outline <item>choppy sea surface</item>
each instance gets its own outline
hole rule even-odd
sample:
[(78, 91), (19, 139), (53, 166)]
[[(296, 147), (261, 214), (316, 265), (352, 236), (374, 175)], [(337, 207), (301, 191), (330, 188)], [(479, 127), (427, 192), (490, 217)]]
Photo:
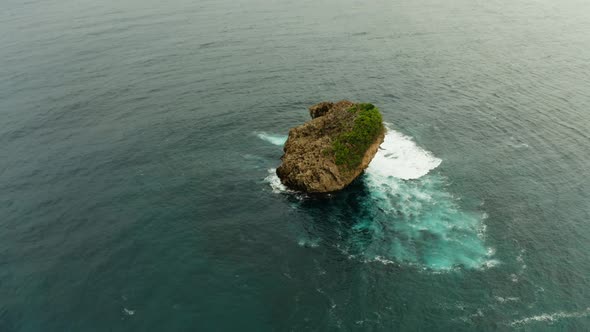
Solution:
[[(248, 1), (4, 0), (0, 14), (0, 331), (511, 331), (590, 331), (590, 2), (576, 0), (476, 1), (392, 0)], [(346, 190), (324, 197), (311, 197), (285, 189), (274, 175), (289, 128), (308, 120), (307, 107), (320, 101), (344, 99), (373, 103), (381, 109), (388, 128), (385, 143), (365, 173)]]

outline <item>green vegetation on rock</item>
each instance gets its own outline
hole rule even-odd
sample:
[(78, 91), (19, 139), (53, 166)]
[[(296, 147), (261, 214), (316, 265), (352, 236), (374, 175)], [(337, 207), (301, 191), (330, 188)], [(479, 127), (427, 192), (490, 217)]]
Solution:
[(381, 114), (375, 106), (371, 104), (358, 104), (351, 107), (348, 111), (356, 114), (353, 127), (351, 130), (337, 136), (333, 143), (333, 147), (335, 163), (348, 169), (353, 169), (361, 164), (363, 157), (367, 150), (384, 131)]

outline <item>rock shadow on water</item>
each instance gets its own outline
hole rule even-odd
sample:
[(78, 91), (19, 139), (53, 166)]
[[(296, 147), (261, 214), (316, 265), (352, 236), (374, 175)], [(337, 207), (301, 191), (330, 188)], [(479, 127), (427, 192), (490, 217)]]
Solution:
[(302, 212), (311, 217), (302, 224), (304, 231), (303, 236), (313, 240), (302, 242), (306, 243), (311, 242), (320, 243), (325, 246), (344, 249), (341, 244), (350, 242), (354, 237), (354, 241), (370, 241), (371, 233), (363, 230), (359, 232), (354, 228), (358, 220), (364, 218), (370, 218), (371, 211), (366, 209), (366, 206), (361, 202), (369, 197), (370, 193), (360, 177), (354, 181), (346, 188), (338, 192), (326, 194), (306, 194), (304, 199), (291, 198), (296, 205), (299, 212)]

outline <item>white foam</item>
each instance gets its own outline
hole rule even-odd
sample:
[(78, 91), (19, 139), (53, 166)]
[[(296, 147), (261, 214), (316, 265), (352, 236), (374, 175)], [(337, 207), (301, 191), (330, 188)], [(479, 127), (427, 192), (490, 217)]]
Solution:
[(495, 298), (498, 302), (502, 303), (511, 302), (516, 302), (520, 300), (520, 298), (518, 297), (505, 297), (495, 296)]
[(288, 136), (284, 135), (271, 134), (264, 132), (256, 132), (256, 135), (261, 139), (274, 145), (281, 146), (283, 146), (287, 140)]
[(518, 320), (513, 321), (513, 322), (509, 324), (513, 326), (525, 324), (533, 322), (553, 322), (559, 319), (568, 318), (577, 318), (586, 317), (590, 315), (590, 306), (583, 311), (577, 312), (557, 312), (548, 314), (546, 313), (534, 316), (528, 317)]
[(367, 168), (367, 173), (374, 174), (387, 177), (392, 176), (404, 180), (417, 179), (427, 174), (433, 169), (439, 166), (442, 160), (433, 156), (430, 152), (423, 149), (416, 145), (412, 138), (396, 131), (391, 129), (386, 123), (387, 131), (384, 141), (381, 145), (379, 150)]
[(126, 308), (123, 308), (123, 311), (126, 315), (131, 316), (135, 314), (135, 310), (131, 310)]
[(370, 260), (365, 260), (365, 262), (377, 262), (381, 263), (385, 265), (395, 264), (397, 263), (393, 261), (385, 258), (381, 256), (377, 256)]
[(491, 260), (487, 260), (482, 264), (482, 268), (493, 268), (499, 265), (500, 263), (501, 262), (495, 259), (489, 259)]
[(279, 193), (292, 192), (287, 187), (282, 184), (280, 179), (277, 175), (276, 173), (276, 169), (272, 168), (268, 170), (269, 175), (265, 178), (265, 181), (269, 184), (272, 189), (273, 193)]
[(309, 239), (303, 238), (298, 240), (298, 244), (300, 247), (315, 248), (319, 247), (319, 245), (320, 239)]

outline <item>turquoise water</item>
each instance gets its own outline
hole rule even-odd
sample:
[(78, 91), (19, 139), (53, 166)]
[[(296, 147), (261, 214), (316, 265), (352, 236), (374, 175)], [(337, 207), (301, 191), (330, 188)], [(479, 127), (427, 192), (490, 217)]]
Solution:
[[(583, 1), (371, 1), (184, 1), (7, 1), (0, 12), (0, 291), (0, 331), (493, 331), (584, 331), (590, 329), (590, 150), (590, 4)], [(307, 107), (320, 101), (346, 99), (376, 103), (389, 125), (389, 140), (366, 172), (345, 191), (325, 197), (309, 197), (281, 188), (272, 170), (277, 168), (288, 129), (308, 119)]]

